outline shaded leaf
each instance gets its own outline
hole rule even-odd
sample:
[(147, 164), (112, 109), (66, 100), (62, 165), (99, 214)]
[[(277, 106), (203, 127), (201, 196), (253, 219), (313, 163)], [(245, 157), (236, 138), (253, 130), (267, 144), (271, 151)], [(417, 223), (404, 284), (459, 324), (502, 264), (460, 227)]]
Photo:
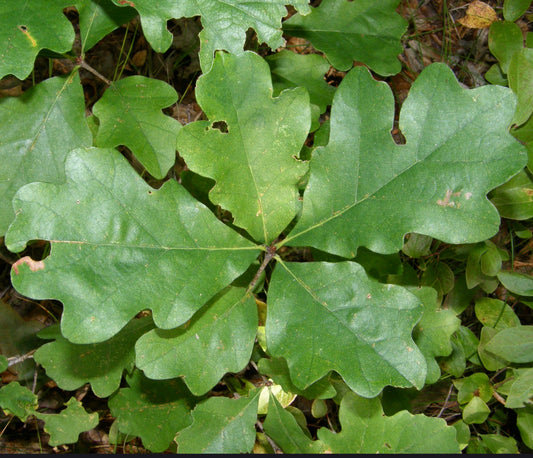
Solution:
[(134, 18), (137, 14), (136, 10), (129, 7), (121, 8), (116, 6), (109, 0), (75, 0), (75, 5), (79, 15), (80, 36), (82, 45), (82, 54), (90, 49), (109, 33)]
[(290, 35), (307, 39), (312, 43), (313, 47), (325, 53), (329, 61), (335, 68), (345, 71), (351, 68), (354, 60), (363, 62), (378, 74), (384, 75), (392, 75), (398, 73), (401, 69), (401, 65), (396, 56), (402, 52), (400, 40), (407, 27), (407, 22), (395, 11), (400, 0), (383, 0), (379, 2), (372, 0), (359, 0), (351, 2), (347, 0), (323, 0), (318, 8), (313, 8), (311, 14), (306, 16), (295, 15), (283, 23), (283, 31)]
[(323, 441), (332, 453), (432, 453), (459, 453), (459, 446), (457, 442), (455, 429), (447, 425), (443, 419), (411, 414), (404, 410), (390, 417), (384, 416), (382, 408), (378, 399), (364, 399), (352, 393), (347, 393), (342, 401), (339, 416), (343, 431), (337, 434), (325, 428), (318, 429), (318, 438)]
[(523, 48), (523, 36), (520, 28), (516, 23), (505, 21), (497, 21), (490, 26), (488, 40), (489, 49), (498, 60), (503, 73), (508, 74), (511, 60), (514, 54)]
[(521, 17), (527, 10), (531, 3), (531, 0), (504, 0), (503, 9), (503, 13), (505, 20), (510, 21), (515, 21)]
[(484, 326), (488, 326), (493, 328), (499, 330), (520, 325), (520, 320), (511, 307), (502, 301), (487, 297), (477, 298), (475, 304), (475, 313), (477, 318)]
[(175, 440), (178, 444), (178, 453), (248, 453), (252, 450), (255, 438), (255, 423), (257, 419), (257, 411), (260, 389), (250, 393), (248, 397), (243, 397), (236, 399), (231, 399), (224, 397), (212, 397), (198, 404), (192, 413), (193, 417), (193, 424), (178, 433)]
[(96, 145), (102, 147), (113, 147), (121, 145), (127, 146), (153, 177), (160, 179), (163, 178), (175, 161), (176, 145), (176, 138), (181, 125), (177, 120), (163, 114), (161, 110), (175, 103), (177, 99), (177, 93), (171, 86), (162, 81), (142, 76), (130, 76), (113, 83), (93, 107), (93, 112), (100, 122), (96, 139)]
[(489, 352), (507, 361), (517, 363), (528, 363), (533, 362), (533, 326), (516, 326), (504, 329), (493, 336), (488, 342), (485, 347), (485, 351)]
[(235, 219), (234, 224), (247, 230), (257, 241), (271, 243), (291, 221), (295, 217), (299, 207), (298, 182), (308, 169), (307, 164), (298, 160), (299, 152), (308, 135), (310, 124), (309, 100), (305, 90), (301, 88), (282, 92), (278, 98), (272, 98), (272, 85), (268, 65), (256, 54), (248, 52), (238, 57), (218, 52), (212, 70), (197, 81), (196, 93), (197, 100), (209, 119), (188, 124), (178, 134), (178, 150), (190, 169), (217, 182), (209, 194), (211, 201), (230, 211)]
[(498, 231), (500, 220), (498, 213), (486, 198), (487, 193), (524, 167), (526, 160), (524, 149), (506, 130), (514, 111), (514, 96), (509, 89), (497, 86), (486, 86), (471, 90), (462, 89), (449, 68), (439, 63), (426, 68), (415, 81), (400, 113), (400, 127), (407, 141), (405, 145), (395, 145), (390, 132), (393, 123), (394, 99), (386, 83), (375, 81), (366, 69), (357, 67), (348, 73), (337, 90), (333, 101), (330, 139), (327, 147), (316, 149), (313, 153), (309, 182), (305, 191), (302, 217), (283, 243), (300, 246), (311, 246), (344, 257), (353, 257), (358, 247), (363, 246), (380, 253), (391, 253), (402, 248), (404, 233), (416, 232), (450, 243), (476, 242), (489, 238)]
[(518, 101), (517, 108), (512, 123), (518, 125), (524, 124), (530, 117), (533, 112), (533, 49), (523, 48), (513, 54), (509, 64), (508, 74), (509, 86), (517, 96)]
[(6, 75), (11, 74), (23, 81), (29, 75), (33, 69), (35, 59), (41, 49), (48, 49), (60, 53), (66, 52), (71, 49), (75, 35), (73, 27), (63, 13), (63, 9), (70, 4), (67, 0), (34, 0), (30, 2), (17, 0), (3, 0), (0, 4), (0, 16), (2, 20), (2, 27), (0, 27), (0, 79)]
[(35, 416), (45, 422), (44, 431), (50, 435), (49, 445), (54, 446), (78, 442), (79, 433), (87, 431), (97, 426), (99, 422), (99, 417), (97, 412), (89, 414), (83, 407), (81, 403), (73, 397), (65, 404), (67, 408), (56, 414), (46, 414), (35, 411)]
[(15, 415), (23, 421), (26, 421), (28, 416), (34, 414), (38, 406), (37, 396), (27, 388), (19, 384), (19, 382), (13, 381), (8, 384), (0, 388), (0, 406), (5, 413)]
[(411, 338), (412, 329), (422, 314), (422, 307), (419, 300), (404, 288), (398, 286), (381, 284), (368, 278), (364, 270), (360, 265), (351, 262), (335, 263), (282, 263), (274, 272), (269, 289), (269, 307), (266, 325), (267, 348), (273, 356), (286, 358), (289, 367), (292, 381), (299, 389), (304, 389), (332, 370), (337, 371), (352, 390), (367, 397), (375, 396), (387, 385), (406, 387), (413, 386), (420, 388), (424, 385), (427, 370), (424, 358)]
[(22, 96), (15, 98), (5, 98), (0, 100), (0, 160), (2, 164), (0, 171), (0, 235), (4, 234), (15, 216), (11, 203), (14, 194), (23, 185), (34, 181), (57, 182), (64, 181), (64, 171), (65, 157), (70, 150), (80, 146), (92, 146), (92, 137), (85, 120), (85, 109), (83, 92), (77, 71), (66, 77), (56, 77), (45, 80), (27, 91)]
[[(258, 318), (255, 301), (251, 295), (241, 288), (231, 288), (209, 302), (184, 325), (176, 329), (170, 330), (155, 329), (142, 336), (135, 346), (136, 356), (136, 364), (150, 379), (167, 379), (181, 376), (193, 394), (202, 395), (215, 386), (226, 372), (239, 372), (245, 367), (250, 359), (257, 329)], [(199, 361), (209, 361), (209, 364), (198, 364)]]
[(525, 220), (533, 217), (533, 181), (527, 169), (524, 169), (508, 181), (491, 192), (490, 197), (491, 201), (496, 207), (502, 217), (517, 220)]
[(529, 275), (518, 272), (512, 271), (500, 271), (497, 276), (500, 281), (506, 289), (515, 294), (522, 296), (533, 296), (533, 277)]
[(77, 345), (70, 342), (59, 334), (54, 342), (47, 343), (38, 349), (34, 356), (35, 361), (44, 367), (48, 376), (54, 380), (60, 388), (71, 391), (80, 387), (89, 382), (93, 391), (99, 397), (104, 398), (110, 395), (119, 387), (122, 376), (124, 370), (132, 371), (135, 355), (134, 346), (137, 339), (145, 332), (153, 327), (152, 321), (149, 317), (130, 321), (116, 336), (106, 341), (96, 344)]
[(304, 433), (294, 417), (281, 406), (274, 396), (270, 395), (270, 400), (268, 412), (263, 424), (265, 432), (281, 449), (285, 453), (296, 454), (324, 453), (326, 447), (319, 441), (313, 441)]
[(304, 15), (309, 11), (308, 0), (256, 0), (252, 2), (245, 0), (181, 0), (177, 3), (173, 0), (163, 0), (156, 2), (149, 0), (137, 0), (133, 2), (120, 0), (113, 0), (116, 5), (130, 4), (140, 13), (144, 34), (154, 50), (158, 52), (166, 52), (172, 41), (172, 35), (166, 28), (166, 21), (173, 18), (201, 16), (204, 29), (200, 34), (202, 45), (200, 56), (201, 65), (205, 73), (212, 65), (214, 50), (226, 50), (233, 54), (242, 54), (247, 30), (251, 27), (256, 31), (258, 40), (267, 44), (273, 49), (283, 45), (281, 29), (281, 19), (288, 13), (284, 5), (292, 5)]
[(257, 248), (215, 218), (209, 210), (193, 198), (176, 181), (167, 181), (158, 191), (149, 187), (118, 152), (113, 150), (91, 148), (75, 150), (69, 156), (66, 166), (67, 182), (60, 185), (33, 183), (20, 189), (14, 202), (17, 217), (6, 236), (6, 245), (15, 252), (23, 249), (28, 240), (41, 239), (51, 241), (51, 254), (42, 262), (40, 270), (32, 271), (24, 264), (12, 272), (12, 284), (24, 295), (35, 298), (55, 298), (63, 302), (62, 333), (69, 341), (77, 343), (97, 343), (112, 337), (137, 313), (147, 308), (152, 309), (155, 325), (164, 328), (173, 328), (184, 323), (214, 295), (242, 273), (258, 254)]
[(512, 384), (509, 394), (506, 400), (505, 406), (510, 409), (519, 409), (533, 403), (533, 368), (525, 368), (519, 372), (515, 371), (516, 378)]
[(181, 380), (155, 381), (146, 378), (137, 370), (128, 380), (129, 388), (121, 388), (109, 401), (109, 407), (113, 416), (117, 418), (119, 430), (123, 433), (140, 437), (144, 446), (154, 453), (162, 452), (169, 447), (177, 431), (184, 429), (192, 423), (191, 409), (194, 405), (194, 399), (187, 390)]

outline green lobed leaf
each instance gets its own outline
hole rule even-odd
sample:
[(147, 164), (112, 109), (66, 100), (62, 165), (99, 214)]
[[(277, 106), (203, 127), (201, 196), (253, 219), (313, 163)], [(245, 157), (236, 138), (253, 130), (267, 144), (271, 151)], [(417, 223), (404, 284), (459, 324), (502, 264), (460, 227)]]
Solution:
[(352, 393), (347, 393), (341, 403), (339, 416), (343, 431), (335, 433), (323, 427), (318, 432), (318, 437), (329, 449), (333, 453), (362, 453), (366, 454), (375, 453), (422, 453), (426, 454), (437, 453), (459, 453), (459, 446), (456, 439), (456, 431), (442, 419), (429, 417), (422, 415), (412, 415), (406, 411), (401, 411), (390, 417), (384, 415), (380, 402), (377, 398), (371, 399), (364, 399)]
[(294, 417), (282, 407), (275, 397), (271, 393), (270, 398), (268, 413), (264, 421), (263, 426), (265, 432), (281, 449), (284, 453), (297, 454), (312, 454), (324, 453), (326, 447), (319, 441), (313, 441), (304, 433)]
[(489, 352), (507, 361), (515, 363), (528, 363), (533, 362), (533, 326), (524, 325), (522, 326), (516, 326), (504, 329), (499, 332), (492, 337), (485, 346), (485, 351)]
[(167, 19), (175, 18), (201, 16), (204, 29), (200, 34), (202, 45), (200, 53), (200, 60), (203, 71), (208, 71), (213, 61), (214, 50), (225, 50), (233, 54), (242, 54), (247, 31), (250, 27), (254, 29), (260, 42), (264, 42), (273, 49), (283, 45), (281, 29), (281, 19), (288, 13), (284, 5), (292, 5), (303, 14), (309, 13), (308, 0), (181, 0), (177, 2), (173, 0), (163, 0), (156, 2), (149, 0), (137, 0), (133, 1), (113, 0), (116, 5), (132, 5), (140, 14), (144, 34), (154, 50), (161, 53), (168, 49), (172, 41), (172, 35), (166, 28)]
[(26, 421), (29, 415), (33, 415), (38, 407), (38, 402), (37, 397), (34, 393), (24, 386), (22, 386), (15, 380), (0, 388), (0, 406), (5, 413), (15, 415), (23, 421)]
[(298, 246), (313, 246), (324, 251), (349, 258), (353, 257), (358, 247), (363, 246), (380, 253), (392, 253), (402, 248), (404, 234), (411, 232), (427, 235), (449, 243), (464, 243), (485, 240), (498, 232), (500, 220), (498, 213), (486, 198), (487, 193), (524, 167), (526, 160), (524, 148), (509, 134), (507, 128), (514, 111), (514, 96), (509, 89), (497, 86), (486, 86), (471, 90), (461, 89), (451, 69), (441, 64), (433, 64), (423, 71), (413, 85), (400, 113), (400, 128), (408, 142), (404, 145), (395, 144), (390, 133), (393, 122), (394, 101), (390, 89), (385, 83), (375, 81), (366, 69), (358, 66), (349, 72), (336, 91), (332, 107), (330, 140), (328, 146), (314, 150), (309, 182), (304, 195), (303, 214), (293, 230), (283, 242)]
[(0, 160), (2, 164), (0, 171), (0, 235), (4, 235), (15, 216), (11, 205), (11, 201), (16, 191), (25, 184), (36, 181), (53, 182), (64, 182), (64, 166), (67, 153), (76, 147), (92, 145), (92, 137), (85, 120), (84, 96), (78, 73), (74, 72), (66, 77), (56, 77), (45, 80), (27, 91), (22, 96), (14, 98), (5, 98), (0, 100)]
[[(265, 61), (254, 53), (247, 52), (240, 56), (218, 53), (211, 71), (199, 78), (195, 92), (198, 102), (210, 121), (197, 121), (182, 128), (178, 136), (178, 150), (190, 169), (217, 182), (209, 194), (211, 201), (230, 211), (235, 219), (234, 224), (245, 229), (258, 241), (270, 243), (283, 231), (296, 215), (299, 209), (298, 183), (309, 167), (297, 157), (308, 135), (310, 124), (310, 112), (308, 96), (303, 87), (282, 92), (278, 98), (272, 98), (272, 86), (269, 68)], [(221, 127), (215, 123), (224, 123), (225, 127)]]
[(63, 9), (71, 3), (65, 0), (1, 0), (0, 5), (0, 16), (2, 20), (2, 27), (0, 27), (0, 79), (6, 75), (11, 74), (22, 80), (29, 76), (33, 69), (35, 58), (42, 49), (48, 49), (59, 53), (63, 53), (71, 50), (75, 35), (73, 27), (63, 13)]
[(175, 162), (176, 140), (181, 125), (177, 120), (163, 114), (161, 109), (174, 104), (177, 100), (177, 94), (173, 87), (162, 81), (138, 75), (128, 77), (112, 83), (101, 98), (94, 105), (93, 112), (100, 122), (95, 142), (96, 146), (103, 147), (115, 147), (119, 145), (127, 146), (153, 177), (160, 179), (164, 177)]
[(518, 125), (524, 124), (531, 116), (533, 112), (533, 49), (523, 48), (513, 54), (510, 61), (508, 74), (509, 86), (517, 96), (518, 101), (517, 108), (512, 123)]
[(256, 390), (251, 392), (249, 396), (232, 399), (224, 397), (212, 397), (198, 404), (192, 413), (193, 417), (192, 425), (178, 433), (175, 440), (178, 444), (178, 453), (194, 454), (199, 453), (248, 453), (252, 450), (255, 438), (255, 423), (257, 419), (257, 409), (259, 397), (261, 390)]
[(79, 14), (80, 35), (82, 47), (82, 54), (90, 49), (109, 33), (134, 18), (137, 14), (136, 10), (130, 7), (121, 8), (113, 4), (111, 0), (75, 0), (74, 3)]
[(155, 453), (163, 452), (169, 447), (176, 433), (190, 425), (193, 420), (190, 412), (194, 405), (194, 399), (179, 379), (164, 381), (155, 381), (147, 379), (139, 371), (135, 371), (128, 379), (129, 388), (122, 388), (110, 399), (108, 404), (112, 415), (117, 418), (118, 427), (121, 432), (126, 434), (140, 437), (145, 447)]
[(73, 397), (65, 404), (67, 408), (56, 414), (46, 414), (35, 411), (35, 416), (45, 422), (44, 431), (50, 435), (49, 444), (53, 446), (78, 442), (79, 433), (90, 430), (98, 425), (99, 421), (99, 416), (97, 412), (88, 414), (80, 402)]
[(266, 332), (268, 350), (272, 356), (286, 358), (292, 381), (299, 389), (304, 389), (333, 370), (337, 371), (352, 390), (365, 397), (374, 397), (387, 385), (403, 387), (415, 386), (420, 388), (424, 385), (427, 369), (424, 357), (410, 336), (414, 326), (421, 317), (423, 309), (418, 298), (402, 287), (382, 284), (369, 279), (361, 266), (351, 262), (333, 263), (282, 263), (275, 270), (270, 284)]
[(401, 65), (396, 56), (402, 52), (400, 39), (407, 29), (407, 22), (395, 11), (400, 0), (383, 0), (379, 2), (372, 0), (359, 0), (355, 1), (341, 0), (323, 0), (318, 8), (313, 8), (311, 14), (304, 16), (296, 14), (283, 23), (283, 31), (289, 35), (304, 38), (310, 41), (315, 48), (325, 53), (329, 61), (335, 68), (345, 71), (351, 68), (354, 60), (363, 62), (377, 73), (385, 76), (398, 73), (401, 69)]
[(152, 309), (155, 326), (168, 329), (182, 325), (214, 295), (242, 273), (259, 253), (257, 247), (217, 220), (209, 210), (193, 198), (176, 181), (168, 181), (158, 190), (151, 189), (116, 150), (90, 148), (74, 150), (69, 156), (66, 165), (67, 182), (60, 185), (37, 183), (27, 185), (19, 190), (14, 201), (17, 216), (6, 237), (6, 245), (13, 252), (21, 251), (29, 240), (39, 239), (51, 241), (51, 254), (40, 262), (26, 258), (12, 273), (12, 283), (19, 292), (33, 298), (54, 298), (63, 302), (62, 333), (70, 341), (76, 343), (97, 343), (112, 337), (137, 313), (145, 309)]
[[(251, 294), (240, 288), (231, 288), (210, 301), (184, 325), (172, 330), (155, 329), (142, 336), (135, 345), (136, 359), (136, 366), (152, 379), (165, 379), (181, 377), (194, 395), (202, 395), (214, 387), (226, 372), (240, 372), (249, 362), (257, 330), (257, 307)], [(209, 364), (199, 364), (200, 361), (209, 361)]]
[(96, 344), (73, 344), (59, 334), (54, 342), (47, 343), (39, 348), (34, 355), (34, 360), (44, 368), (48, 376), (54, 380), (61, 389), (72, 391), (89, 382), (93, 391), (98, 397), (106, 398), (119, 388), (124, 370), (132, 371), (135, 357), (134, 346), (138, 338), (154, 326), (150, 318), (146, 318), (132, 320), (116, 335), (107, 341)]

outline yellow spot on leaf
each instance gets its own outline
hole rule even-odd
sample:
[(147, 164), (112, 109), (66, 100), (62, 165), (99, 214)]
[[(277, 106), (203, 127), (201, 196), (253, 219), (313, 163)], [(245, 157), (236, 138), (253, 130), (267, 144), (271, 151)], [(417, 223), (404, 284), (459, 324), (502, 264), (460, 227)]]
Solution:
[(17, 27), (28, 39), (31, 43), (32, 47), (37, 47), (37, 42), (28, 31), (26, 26), (25, 25), (21, 25)]

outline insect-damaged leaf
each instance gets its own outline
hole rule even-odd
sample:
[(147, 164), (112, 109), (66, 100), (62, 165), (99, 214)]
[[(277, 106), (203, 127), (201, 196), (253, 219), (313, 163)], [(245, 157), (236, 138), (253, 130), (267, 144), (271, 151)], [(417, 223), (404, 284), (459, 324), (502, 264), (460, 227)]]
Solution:
[(0, 99), (0, 161), (3, 165), (0, 169), (0, 235), (4, 235), (15, 216), (11, 205), (11, 201), (16, 191), (25, 184), (36, 181), (59, 182), (64, 181), (64, 164), (67, 153), (76, 147), (91, 146), (92, 136), (85, 120), (84, 97), (78, 73), (74, 72), (67, 77), (57, 77), (46, 80), (38, 84), (19, 97)]
[(40, 51), (45, 48), (60, 53), (70, 51), (75, 37), (74, 29), (62, 10), (71, 3), (66, 0), (34, 0), (30, 1), (10, 0), (1, 0), (0, 5), (0, 18), (2, 18), (2, 25), (0, 29), (0, 78), (12, 74), (23, 81), (32, 71), (35, 59)]
[(112, 337), (137, 313), (144, 309), (152, 309), (155, 324), (162, 328), (173, 328), (186, 322), (202, 305), (244, 271), (258, 254), (257, 248), (222, 223), (204, 206), (194, 199), (175, 181), (166, 182), (158, 191), (148, 186), (116, 150), (91, 148), (74, 150), (67, 159), (66, 168), (67, 182), (60, 185), (33, 183), (21, 188), (13, 201), (17, 216), (6, 237), (6, 245), (14, 252), (21, 251), (29, 240), (39, 239), (51, 241), (51, 253), (34, 272), (24, 264), (12, 271), (12, 282), (19, 292), (33, 298), (54, 298), (63, 301), (62, 334), (74, 343), (97, 343)]
[(360, 245), (379, 253), (392, 253), (401, 249), (404, 234), (411, 232), (427, 235), (449, 243), (468, 243), (486, 240), (498, 231), (500, 220), (498, 212), (486, 198), (486, 194), (525, 166), (527, 159), (524, 149), (508, 132), (508, 125), (514, 113), (515, 101), (510, 89), (497, 86), (486, 86), (470, 90), (462, 89), (449, 68), (438, 63), (426, 68), (414, 83), (400, 113), (400, 128), (407, 142), (404, 146), (395, 144), (390, 133), (393, 123), (394, 102), (392, 93), (386, 83), (374, 81), (367, 69), (356, 67), (347, 75), (337, 90), (333, 102), (329, 145), (314, 150), (310, 168), (310, 179), (305, 192), (302, 217), (283, 244), (312, 247), (348, 258), (353, 258)]
[[(167, 379), (182, 376), (189, 389), (196, 395), (203, 395), (215, 385), (226, 372), (238, 372), (244, 368), (250, 359), (257, 330), (257, 307), (251, 294), (240, 288), (232, 288), (222, 294), (215, 297), (185, 325), (173, 330), (154, 329), (140, 338), (136, 345), (136, 366), (152, 379)], [(210, 361), (210, 364), (199, 364), (199, 361)]]
[(274, 49), (284, 44), (281, 31), (281, 19), (288, 14), (285, 5), (292, 5), (303, 14), (309, 13), (310, 8), (307, 0), (223, 0), (164, 0), (156, 2), (152, 0), (137, 0), (133, 1), (119, 0), (113, 0), (116, 5), (130, 5), (137, 9), (140, 15), (144, 33), (152, 47), (158, 52), (166, 52), (172, 41), (172, 36), (166, 28), (167, 19), (186, 17), (201, 16), (204, 29), (200, 34), (202, 45), (200, 56), (201, 65), (204, 71), (208, 71), (212, 63), (214, 50), (226, 50), (233, 54), (242, 54), (246, 36), (246, 31), (251, 27), (256, 31), (258, 40), (267, 44)]
[(176, 120), (163, 114), (161, 109), (169, 106), (177, 101), (177, 93), (171, 86), (162, 81), (141, 76), (131, 76), (113, 83), (106, 91), (100, 100), (94, 105), (93, 112), (100, 122), (95, 142), (97, 146), (104, 147), (127, 146), (153, 177), (160, 179), (164, 177), (175, 161), (176, 139), (181, 124)]
[(266, 333), (268, 351), (274, 356), (283, 356), (287, 361), (293, 383), (300, 388), (305, 388), (332, 370), (337, 371), (348, 385), (357, 393), (367, 397), (374, 397), (387, 385), (406, 387), (414, 386), (421, 388), (424, 384), (426, 376), (426, 363), (423, 355), (413, 341), (411, 335), (414, 326), (421, 317), (423, 310), (419, 300), (403, 287), (382, 284), (368, 278), (363, 268), (354, 262), (332, 263), (316, 263), (284, 263), (276, 268), (270, 283)]
[[(234, 224), (247, 230), (257, 241), (271, 243), (291, 221), (299, 209), (298, 181), (307, 170), (307, 163), (298, 161), (298, 156), (308, 134), (310, 125), (310, 112), (309, 97), (303, 88), (285, 91), (276, 98), (272, 98), (272, 84), (268, 65), (256, 54), (248, 52), (238, 57), (218, 52), (211, 71), (199, 79), (196, 90), (196, 98), (210, 121), (200, 121), (186, 125), (178, 135), (178, 149), (191, 170), (218, 181), (209, 194), (211, 201), (232, 212), (235, 219)], [(225, 123), (223, 128), (217, 123)]]

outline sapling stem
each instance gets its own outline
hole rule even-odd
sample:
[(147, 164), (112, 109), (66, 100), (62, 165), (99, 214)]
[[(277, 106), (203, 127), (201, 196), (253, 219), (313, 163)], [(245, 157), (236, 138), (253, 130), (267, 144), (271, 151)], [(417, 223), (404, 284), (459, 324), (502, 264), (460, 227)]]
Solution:
[(271, 245), (266, 248), (265, 256), (256, 274), (252, 280), (249, 285), (248, 290), (249, 291), (253, 290), (260, 276), (265, 269), (268, 264), (276, 254), (276, 245)]
[(105, 77), (92, 67), (83, 60), (84, 59), (80, 57), (76, 59), (77, 64), (81, 67), (90, 72), (103, 81), (104, 81), (109, 87), (112, 83), (113, 82)]

